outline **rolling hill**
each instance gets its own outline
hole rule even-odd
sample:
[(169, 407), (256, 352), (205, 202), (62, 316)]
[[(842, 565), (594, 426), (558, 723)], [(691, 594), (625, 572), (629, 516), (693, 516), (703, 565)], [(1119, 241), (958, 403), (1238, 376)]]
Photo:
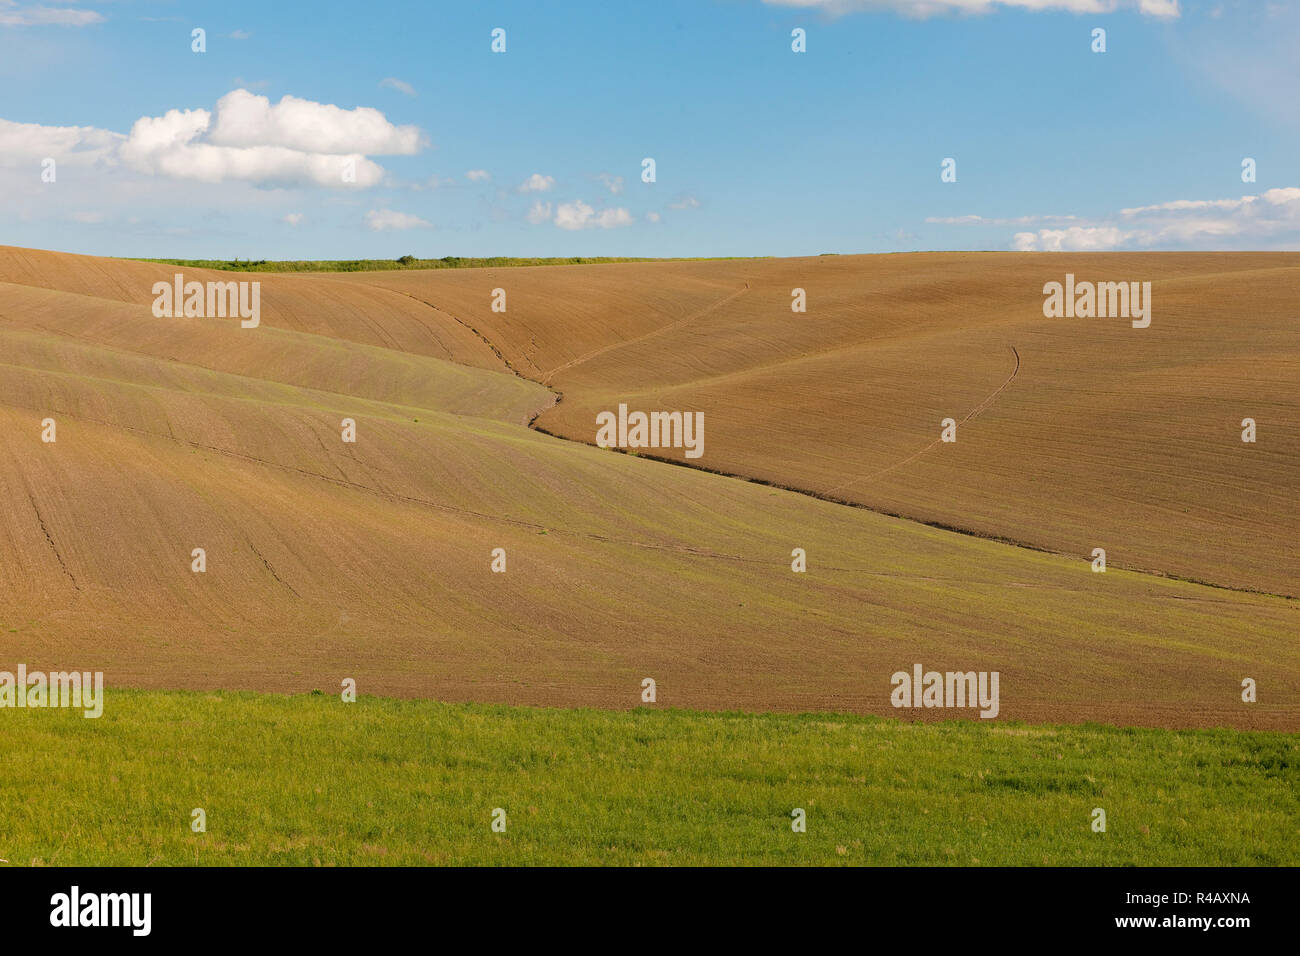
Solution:
[[(1211, 257), (1216, 264), (1163, 256), (1105, 265), (1104, 257), (872, 257), (254, 277), (262, 283), (262, 325), (246, 330), (230, 319), (155, 319), (150, 288), (175, 267), (0, 247), (0, 648), (10, 665), (103, 670), (110, 687), (332, 691), (350, 676), (364, 693), (527, 704), (638, 707), (644, 677), (658, 682), (658, 706), (789, 711), (832, 710), (934, 719), (953, 712), (892, 709), (889, 675), (912, 668), (1000, 671), (1002, 718), (1297, 730), (1300, 724), (1295, 588), (1295, 343), (1284, 294), (1295, 287), (1295, 257)], [(706, 411), (706, 468), (761, 479), (784, 489), (590, 447), (595, 411), (618, 401)], [(1160, 270), (1152, 328), (1134, 331), (1094, 319), (1089, 331), (1041, 317), (1041, 282), (1059, 266), (1080, 272)], [(1196, 309), (1213, 288), (1216, 309), (1241, 308), (1234, 337)], [(930, 448), (946, 415), (962, 421), (956, 445)], [(1261, 441), (1243, 446), (1235, 424), (1254, 411)], [(808, 288), (809, 314), (790, 314), (790, 283)], [(1106, 546), (1112, 569), (1094, 575), (1085, 555)], [(1242, 678), (1259, 681), (1259, 704), (1241, 703)], [(508, 312), (491, 312), (491, 289), (507, 289)], [(808, 573), (791, 572), (792, 549), (807, 550)], [(205, 548), (207, 571), (191, 572), (192, 549)], [(356, 420), (356, 443), (340, 440), (343, 418)], [(43, 419), (56, 419), (57, 442), (41, 441)], [(490, 570), (494, 548), (506, 549), (506, 573)]]

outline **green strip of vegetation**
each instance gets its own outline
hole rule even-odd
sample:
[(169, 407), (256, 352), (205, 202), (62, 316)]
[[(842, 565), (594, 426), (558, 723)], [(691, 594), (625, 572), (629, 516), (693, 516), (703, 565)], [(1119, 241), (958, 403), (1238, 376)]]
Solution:
[(706, 261), (737, 259), (746, 257), (706, 257), (674, 259), (619, 257), (573, 257), (539, 258), (501, 257), (475, 258), (450, 256), (439, 259), (421, 259), (408, 255), (394, 260), (321, 260), (305, 261), (153, 259), (141, 258), (132, 260), (186, 267), (239, 272), (293, 273), (389, 271), (470, 268), (597, 264), (639, 262)]
[[(367, 698), (348, 704), (333, 695), (109, 691), (101, 719), (84, 719), (79, 711), (0, 709), (0, 856), (12, 865), (619, 864), (1295, 865), (1300, 862), (1300, 736), (1280, 733), (1125, 729), (1097, 726), (1032, 726), (979, 720), (930, 724), (847, 716), (543, 709)], [(206, 833), (190, 829), (195, 808), (206, 812)], [(806, 833), (791, 829), (794, 809), (806, 811)], [(1092, 830), (1095, 807), (1106, 811), (1106, 833)], [(505, 810), (506, 832), (491, 829), (495, 808)]]

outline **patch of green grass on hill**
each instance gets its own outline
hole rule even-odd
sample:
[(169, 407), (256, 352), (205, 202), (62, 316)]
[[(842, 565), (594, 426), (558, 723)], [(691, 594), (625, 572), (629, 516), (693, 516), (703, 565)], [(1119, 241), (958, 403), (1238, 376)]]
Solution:
[[(495, 864), (1295, 865), (1300, 862), (1300, 737), (1283, 733), (1125, 729), (1097, 726), (1033, 726), (976, 720), (931, 724), (849, 716), (545, 709), (369, 698), (346, 704), (335, 695), (114, 691), (97, 721), (68, 710), (0, 709), (0, 856), (14, 865)], [(190, 831), (194, 808), (206, 810), (207, 833)], [(1107, 832), (1091, 831), (1092, 812), (1099, 807), (1107, 813)], [(791, 832), (792, 809), (807, 813), (807, 833)], [(506, 833), (490, 829), (495, 807), (506, 810)]]

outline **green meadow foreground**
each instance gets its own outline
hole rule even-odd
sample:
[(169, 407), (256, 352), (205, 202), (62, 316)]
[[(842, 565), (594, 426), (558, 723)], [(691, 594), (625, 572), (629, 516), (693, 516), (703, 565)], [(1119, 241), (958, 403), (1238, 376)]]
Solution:
[[(1219, 730), (1177, 731), (971, 721), (927, 725), (859, 716), (538, 709), (369, 698), (348, 705), (332, 693), (293, 697), (244, 693), (110, 691), (100, 720), (66, 710), (0, 710), (0, 857), (12, 865), (671, 864), (1297, 865), (1300, 854), (1300, 738), (1292, 734)], [(1089, 823), (1098, 806), (1107, 812), (1107, 833), (1094, 833)], [(791, 832), (792, 809), (807, 811), (807, 833)], [(190, 831), (195, 807), (206, 812), (207, 833)], [(506, 833), (490, 828), (495, 807), (506, 811)]]

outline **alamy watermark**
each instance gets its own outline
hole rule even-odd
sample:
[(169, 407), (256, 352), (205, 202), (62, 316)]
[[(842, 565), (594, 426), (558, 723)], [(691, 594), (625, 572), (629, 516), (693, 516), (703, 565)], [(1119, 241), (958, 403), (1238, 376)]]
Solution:
[(0, 708), (61, 708), (84, 709), (84, 718), (98, 719), (103, 714), (103, 672), (28, 672), (25, 664), (20, 664), (16, 673), (0, 670)]
[(135, 937), (150, 936), (152, 893), (83, 893), (78, 885), (73, 885), (68, 893), (56, 893), (51, 898), (50, 926), (58, 928), (97, 927), (129, 927)]
[(894, 687), (890, 699), (894, 708), (931, 707), (980, 707), (980, 718), (991, 719), (999, 714), (999, 672), (923, 672), (922, 664), (916, 663), (911, 674), (900, 670), (891, 676), (891, 683)]
[(152, 308), (154, 316), (160, 318), (192, 317), (203, 318), (240, 317), (242, 328), (256, 328), (260, 323), (260, 281), (210, 281), (205, 284), (197, 281), (185, 282), (182, 273), (176, 273), (172, 284), (162, 281), (156, 282), (151, 290), (155, 298)]
[(600, 448), (685, 448), (685, 458), (700, 458), (703, 453), (704, 412), (657, 411), (648, 413), (639, 411), (628, 412), (626, 403), (619, 403), (617, 415), (611, 411), (602, 411), (596, 415), (597, 430), (595, 442)]
[(1043, 312), (1044, 317), (1091, 318), (1131, 318), (1133, 328), (1147, 328), (1151, 322), (1151, 282), (1075, 282), (1075, 275), (1067, 272), (1064, 284), (1052, 280), (1043, 286), (1044, 297)]

